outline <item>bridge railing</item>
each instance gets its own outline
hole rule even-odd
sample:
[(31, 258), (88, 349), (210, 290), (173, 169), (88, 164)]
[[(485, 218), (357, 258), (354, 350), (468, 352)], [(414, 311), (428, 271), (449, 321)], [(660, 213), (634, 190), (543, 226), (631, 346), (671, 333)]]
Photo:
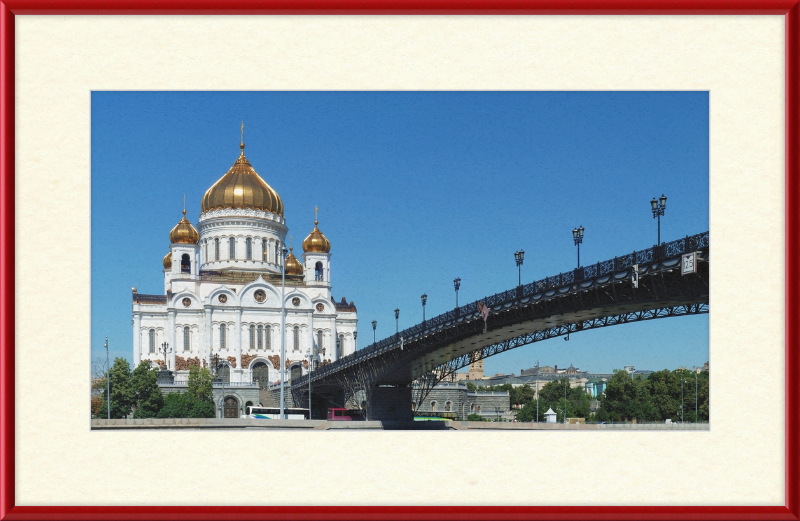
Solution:
[[(617, 257), (539, 280), (483, 298), (439, 315), (363, 348), (332, 363), (313, 371), (312, 376), (317, 378), (359, 362), (374, 355), (393, 348), (400, 343), (401, 338), (405, 341), (413, 340), (424, 334), (449, 325), (456, 321), (462, 321), (479, 316), (478, 303), (482, 303), (490, 308), (497, 310), (504, 304), (522, 298), (535, 296), (586, 280), (590, 280), (624, 270), (628, 269), (635, 264), (645, 264), (675, 257), (709, 247), (709, 231), (701, 233)], [(297, 385), (307, 382), (308, 375), (304, 375), (293, 382)]]

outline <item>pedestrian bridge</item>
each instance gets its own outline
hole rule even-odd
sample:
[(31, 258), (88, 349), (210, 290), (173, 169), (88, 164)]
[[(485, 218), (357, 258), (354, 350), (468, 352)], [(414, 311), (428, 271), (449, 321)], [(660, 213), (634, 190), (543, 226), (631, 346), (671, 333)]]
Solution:
[[(531, 343), (605, 327), (657, 319), (709, 313), (709, 231), (642, 250), (632, 252), (504, 291), (465, 305), (425, 321), (366, 347), (290, 382), (294, 404), (307, 406), (310, 386), (314, 408), (363, 403), (369, 420), (406, 421), (413, 419), (413, 409), (438, 382), (471, 363)], [(683, 258), (688, 256), (696, 262), (691, 273), (683, 274)], [(485, 321), (480, 310), (485, 306), (489, 311)]]

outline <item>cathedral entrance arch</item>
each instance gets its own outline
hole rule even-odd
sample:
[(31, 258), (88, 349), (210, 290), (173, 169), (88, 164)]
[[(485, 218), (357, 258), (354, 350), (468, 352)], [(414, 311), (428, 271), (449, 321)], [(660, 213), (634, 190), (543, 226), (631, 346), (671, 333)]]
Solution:
[(221, 363), (217, 368), (217, 378), (225, 382), (230, 382), (230, 367), (225, 363)]
[(302, 370), (300, 364), (291, 366), (290, 371), (290, 380), (294, 380), (301, 377), (302, 375)]
[(239, 408), (239, 402), (235, 397), (231, 396), (227, 396), (224, 401), (224, 418), (238, 418), (239, 416), (238, 412)]
[(254, 363), (251, 369), (252, 371), (252, 378), (253, 382), (257, 384), (261, 388), (267, 389), (270, 382), (269, 371), (269, 367), (264, 361), (259, 361)]

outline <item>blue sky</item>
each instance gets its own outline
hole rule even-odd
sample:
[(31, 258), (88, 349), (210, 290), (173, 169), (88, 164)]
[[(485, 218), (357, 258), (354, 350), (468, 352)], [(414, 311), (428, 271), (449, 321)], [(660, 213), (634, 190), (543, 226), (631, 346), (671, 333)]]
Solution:
[[(162, 258), (169, 250), (169, 230), (180, 220), (184, 193), (188, 218), (196, 227), (203, 193), (232, 166), (239, 153), (240, 123), (244, 119), (246, 155), (258, 174), (280, 194), (298, 257), (302, 241), (313, 228), (314, 207), (319, 206), (319, 227), (332, 243), (331, 274), (334, 298), (354, 301), (359, 312), (359, 347), (372, 342), (371, 320), (378, 320), (377, 339), (395, 333), (394, 309), (399, 307), (401, 330), (422, 320), (420, 294), (427, 293), (427, 318), (455, 307), (454, 278), (461, 277), (460, 304), (516, 286), (515, 250), (524, 249), (523, 283), (573, 269), (577, 261), (571, 230), (583, 224), (582, 265), (655, 245), (657, 232), (648, 201), (664, 193), (669, 199), (660, 229), (664, 242), (709, 229), (708, 156), (708, 92), (93, 92), (92, 105), (92, 357), (104, 356), (103, 339), (108, 336), (111, 355), (132, 359), (131, 286), (141, 293), (163, 294)], [(539, 363), (604, 372), (627, 365), (653, 370), (699, 365), (709, 359), (708, 315), (610, 327), (533, 344), (485, 360), (485, 373), (515, 373)]]

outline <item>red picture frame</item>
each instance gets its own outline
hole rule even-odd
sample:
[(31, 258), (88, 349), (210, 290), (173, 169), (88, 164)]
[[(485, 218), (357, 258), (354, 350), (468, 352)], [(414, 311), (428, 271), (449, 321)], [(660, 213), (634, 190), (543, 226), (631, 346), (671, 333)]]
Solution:
[[(799, 325), (800, 296), (796, 266), (800, 265), (800, 222), (797, 202), (800, 198), (800, 5), (800, 0), (236, 0), (201, 2), (194, 0), (1, 0), (0, 7), (2, 38), (0, 45), (0, 118), (3, 122), (0, 143), (0, 381), (0, 462), (3, 483), (0, 489), (0, 520), (151, 519), (203, 520), (208, 519), (402, 519), (406, 520), (429, 519), (610, 519), (747, 519), (800, 520), (800, 472), (798, 446), (800, 431)], [(14, 244), (15, 210), (15, 16), (38, 14), (208, 14), (604, 14), (764, 14), (785, 16), (785, 56), (786, 144), (785, 183), (785, 317), (785, 407), (785, 505), (781, 507), (747, 506), (655, 506), (471, 507), (380, 507), (253, 507), (15, 506), (15, 315), (14, 308), (15, 286)]]

